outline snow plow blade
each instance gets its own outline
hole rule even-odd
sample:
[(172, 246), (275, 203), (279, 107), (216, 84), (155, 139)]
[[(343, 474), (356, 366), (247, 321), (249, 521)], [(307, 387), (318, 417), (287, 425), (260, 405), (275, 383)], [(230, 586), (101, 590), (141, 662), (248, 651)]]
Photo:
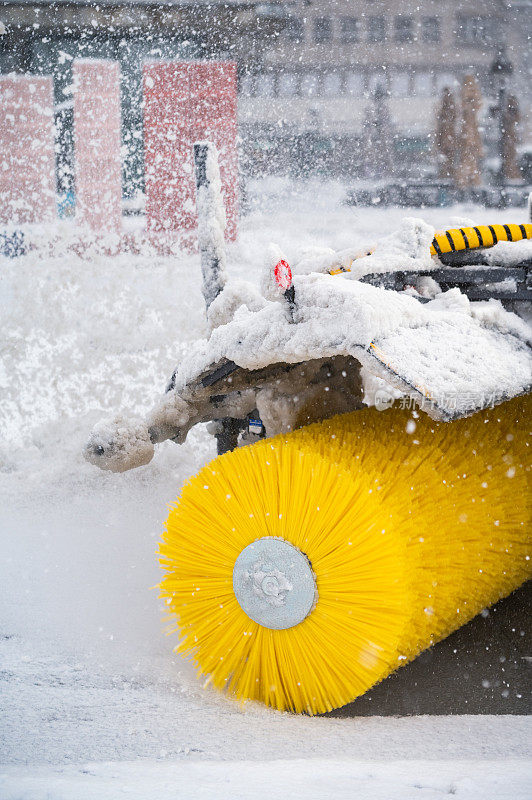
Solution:
[[(465, 328), (458, 337), (451, 323), (441, 322), (403, 331), (370, 345), (369, 354), (379, 366), (378, 370), (384, 379), (411, 398), (414, 404), (434, 419), (452, 421), (496, 405), (530, 391), (530, 357), (527, 345), (517, 338), (487, 330)], [(486, 375), (491, 371), (492, 382), (486, 385)]]

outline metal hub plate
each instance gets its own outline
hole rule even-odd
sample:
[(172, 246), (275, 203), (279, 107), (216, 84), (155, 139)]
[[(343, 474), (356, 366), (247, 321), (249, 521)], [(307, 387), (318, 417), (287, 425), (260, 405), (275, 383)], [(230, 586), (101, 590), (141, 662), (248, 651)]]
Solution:
[(317, 592), (315, 578), (309, 559), (296, 547), (283, 539), (273, 537), (264, 537), (248, 545), (239, 555), (235, 563), (233, 573), (233, 587), (236, 598), (243, 611), (253, 620), (264, 627), (280, 630), (292, 627), (302, 622), (311, 611), (317, 599)]

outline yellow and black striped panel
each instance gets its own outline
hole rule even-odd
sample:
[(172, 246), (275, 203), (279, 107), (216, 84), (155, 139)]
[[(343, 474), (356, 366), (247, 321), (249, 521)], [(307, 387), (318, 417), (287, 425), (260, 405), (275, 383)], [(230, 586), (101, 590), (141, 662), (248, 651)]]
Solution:
[(471, 227), (455, 228), (436, 233), (430, 249), (431, 254), (439, 256), (451, 252), (484, 247), (490, 247), (500, 241), (515, 241), (532, 238), (532, 223), (525, 224), (483, 225)]

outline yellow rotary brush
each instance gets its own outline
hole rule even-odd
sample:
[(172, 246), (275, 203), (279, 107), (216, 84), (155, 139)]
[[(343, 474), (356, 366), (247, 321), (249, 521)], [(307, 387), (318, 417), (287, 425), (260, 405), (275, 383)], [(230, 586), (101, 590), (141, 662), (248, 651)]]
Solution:
[(529, 446), (523, 429), (532, 412), (530, 398), (521, 398), (450, 424), (436, 423), (425, 416), (414, 421), (410, 412), (395, 408), (382, 412), (372, 408), (337, 417), (219, 456), (188, 482), (168, 518), (159, 558), (165, 574), (160, 588), (182, 637), (177, 650), (193, 657), (200, 673), (235, 697), (260, 701), (275, 708), (315, 714), (346, 704), (524, 582), (531, 573), (527, 535), (530, 521)]

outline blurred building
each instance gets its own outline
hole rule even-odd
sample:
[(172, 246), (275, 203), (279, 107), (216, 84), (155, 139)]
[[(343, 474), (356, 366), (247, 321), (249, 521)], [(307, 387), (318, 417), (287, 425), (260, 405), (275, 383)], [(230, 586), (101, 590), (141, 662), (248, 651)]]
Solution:
[(265, 163), (283, 162), (285, 151), (311, 151), (315, 169), (357, 174), (364, 155), (364, 126), (368, 104), (379, 86), (387, 90), (389, 110), (393, 127), (396, 169), (410, 173), (428, 161), (437, 103), (444, 86), (455, 86), (467, 72), (476, 75), (487, 99), (492, 93), (491, 63), (501, 43), (515, 66), (511, 86), (521, 103), (524, 139), (532, 142), (530, 111), (532, 66), (532, 2), (508, 3), (495, 0), (419, 0), (399, 4), (390, 0), (304, 0), (290, 4), (290, 19), (265, 53), (261, 64), (250, 64), (241, 81), (240, 117), (245, 138), (263, 151)]
[(72, 91), (70, 66), (74, 57), (105, 57), (119, 60), (122, 71), (123, 136), (126, 190), (142, 185), (142, 123), (141, 70), (144, 60), (179, 58), (231, 58), (239, 65), (239, 116), (244, 170), (248, 173), (283, 172), (363, 175), (367, 158), (363, 125), (376, 92), (386, 104), (392, 128), (393, 162), (396, 173), (412, 175), (430, 167), (436, 103), (443, 86), (453, 86), (466, 72), (476, 74), (487, 97), (491, 92), (490, 66), (502, 42), (514, 66), (512, 86), (521, 104), (524, 142), (531, 142), (532, 8), (531, 0), (420, 0), (397, 3), (392, 0), (297, 0), (271, 3), (207, 0), (164, 0), (155, 4), (144, 0), (102, 0), (94, 5), (83, 0), (46, 2), (31, 0), (2, 0), (0, 19), (8, 30), (0, 39), (0, 72), (23, 71), (54, 75), (62, 180), (69, 183)]

